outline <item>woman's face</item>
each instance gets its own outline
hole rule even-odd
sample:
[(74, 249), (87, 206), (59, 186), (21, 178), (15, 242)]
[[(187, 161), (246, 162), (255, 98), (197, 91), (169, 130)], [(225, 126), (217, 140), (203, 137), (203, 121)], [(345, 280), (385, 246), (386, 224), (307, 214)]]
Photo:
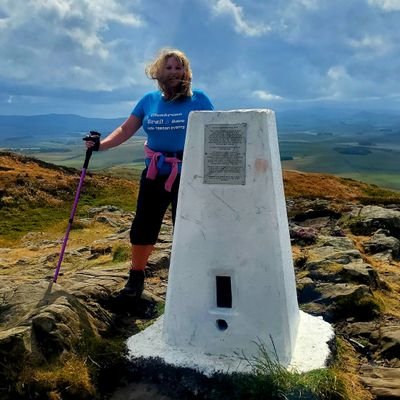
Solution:
[(184, 77), (184, 69), (181, 62), (175, 57), (172, 56), (167, 59), (162, 72), (162, 76), (163, 82), (168, 88), (173, 89), (177, 87), (182, 81)]

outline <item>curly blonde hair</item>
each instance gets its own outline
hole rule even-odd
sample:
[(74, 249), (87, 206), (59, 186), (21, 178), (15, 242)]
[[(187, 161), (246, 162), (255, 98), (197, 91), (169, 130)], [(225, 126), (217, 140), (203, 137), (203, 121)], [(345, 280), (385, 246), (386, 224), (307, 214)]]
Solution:
[[(155, 60), (147, 66), (145, 70), (146, 74), (150, 79), (157, 80), (158, 86), (162, 93), (171, 101), (180, 98), (187, 97), (191, 97), (193, 93), (191, 88), (192, 76), (192, 72), (190, 67), (190, 63), (186, 55), (180, 50), (168, 48), (165, 48), (160, 50), (159, 54)], [(184, 71), (183, 80), (174, 92), (170, 93), (161, 78), (164, 67), (170, 57), (174, 57), (177, 61), (181, 63)]]

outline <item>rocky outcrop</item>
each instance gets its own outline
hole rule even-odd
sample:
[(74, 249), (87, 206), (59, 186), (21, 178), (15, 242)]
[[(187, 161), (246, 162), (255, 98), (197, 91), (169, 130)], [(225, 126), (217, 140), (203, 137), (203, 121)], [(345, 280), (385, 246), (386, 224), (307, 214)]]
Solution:
[(348, 224), (352, 232), (357, 235), (370, 236), (380, 229), (388, 231), (390, 235), (396, 238), (400, 238), (400, 211), (385, 208), (377, 206), (366, 206), (355, 211), (349, 216), (350, 218)]
[[(377, 261), (377, 265), (392, 265), (396, 269), (399, 255), (400, 211), (374, 206), (363, 207), (351, 205), (346, 212), (335, 217), (331, 215), (325, 226), (321, 226), (321, 218), (305, 220), (302, 212), (300, 227), (309, 239), (311, 229), (313, 240), (303, 241), (299, 236), (299, 228), (291, 231), (293, 245), (300, 246), (300, 251), (295, 252), (294, 258), (296, 269), (298, 297), (301, 308), (311, 313), (322, 315), (328, 320), (334, 323), (336, 333), (345, 338), (359, 354), (363, 364), (360, 370), (361, 381), (368, 387), (375, 399), (400, 399), (400, 354), (399, 350), (400, 330), (400, 321), (395, 317), (387, 315), (375, 293), (393, 290), (399, 277), (390, 272), (381, 275), (370, 262), (365, 261), (367, 256)], [(347, 226), (351, 233), (345, 237), (329, 233), (335, 231), (343, 231)], [(363, 254), (350, 235), (361, 235), (361, 247)], [(393, 281), (388, 283), (384, 280), (389, 278)], [(313, 207), (308, 203), (308, 209)], [(369, 360), (372, 364), (365, 364)]]
[[(147, 282), (144, 298), (139, 303), (131, 304), (125, 299), (120, 299), (117, 295), (126, 282), (129, 261), (116, 263), (112, 261), (115, 244), (126, 243), (132, 215), (114, 207), (104, 207), (90, 210), (91, 218), (99, 223), (110, 224), (115, 231), (105, 239), (95, 239), (91, 244), (68, 249), (57, 283), (53, 283), (52, 277), (58, 258), (60, 243), (42, 239), (40, 234), (27, 235), (23, 243), (35, 257), (25, 257), (11, 263), (12, 249), (2, 251), (4, 268), (0, 283), (0, 381), (4, 387), (13, 386), (26, 365), (38, 365), (59, 359), (64, 354), (77, 352), (87, 340), (109, 336), (116, 328), (117, 315), (135, 315), (139, 318), (147, 318), (153, 315), (157, 303), (165, 297), (167, 269), (169, 265), (169, 255), (171, 244), (170, 224), (166, 221), (166, 230), (159, 251), (151, 258), (149, 271), (158, 271), (159, 278), (155, 276)], [(87, 269), (78, 267), (101, 257), (104, 263)], [(130, 329), (130, 335), (137, 329), (133, 322)], [(45, 256), (41, 256), (40, 247), (49, 253)], [(84, 224), (89, 222), (77, 220), (77, 224)], [(20, 269), (25, 272), (15, 274)], [(47, 266), (52, 268), (46, 273)], [(75, 265), (74, 269), (69, 267)]]
[(363, 365), (360, 370), (361, 376), (361, 380), (371, 391), (377, 400), (400, 399), (400, 368), (395, 368), (375, 367), (368, 365)]
[(400, 259), (400, 240), (395, 237), (391, 236), (387, 230), (379, 229), (367, 240), (363, 242), (363, 246), (366, 253), (374, 255), (380, 259), (385, 260), (389, 262)]
[[(12, 260), (13, 249), (1, 249), (0, 262), (3, 274), (0, 283), (0, 364), (0, 381), (8, 383), (15, 381), (27, 362), (48, 362), (77, 349), (85, 338), (108, 337), (122, 320), (121, 315), (133, 315), (129, 323), (123, 322), (125, 331), (133, 334), (140, 320), (153, 315), (155, 304), (165, 298), (171, 243), (171, 223), (167, 221), (148, 266), (144, 302), (137, 308), (113, 300), (125, 281), (130, 261), (115, 262), (115, 253), (118, 246), (126, 246), (132, 214), (109, 206), (90, 210), (86, 219), (76, 221), (83, 226), (91, 226), (94, 222), (108, 227), (111, 233), (102, 238), (94, 236), (90, 242), (67, 248), (65, 263), (57, 283), (52, 285), (51, 280), (60, 245), (59, 241), (51, 241), (39, 233), (28, 235), (24, 241), (25, 252)], [(289, 206), (291, 238), (293, 246), (299, 305), (305, 311), (323, 317), (334, 324), (336, 333), (347, 340), (359, 354), (363, 365), (360, 372), (363, 381), (377, 399), (400, 398), (397, 382), (400, 365), (400, 321), (387, 315), (375, 293), (387, 291), (390, 286), (385, 281), (390, 275), (381, 275), (371, 259), (385, 259), (385, 263), (396, 263), (398, 255), (398, 238), (395, 230), (397, 214), (392, 210), (387, 214), (380, 208), (346, 205), (342, 212), (332, 209), (326, 201), (318, 201), (314, 211), (312, 201), (307, 198)], [(359, 246), (352, 234), (363, 231)], [(346, 231), (349, 220), (351, 232)], [(374, 217), (373, 210), (380, 212)], [(15, 271), (25, 271), (18, 275)]]
[[(82, 273), (70, 278), (61, 284), (55, 284), (44, 279), (37, 279), (20, 285), (13, 279), (2, 279), (0, 284), (1, 308), (0, 358), (5, 365), (12, 365), (16, 368), (23, 368), (24, 360), (50, 361), (64, 352), (76, 349), (83, 336), (98, 336), (107, 331), (111, 323), (111, 313), (101, 306), (101, 300), (111, 295), (124, 282), (124, 276), (107, 275), (102, 272), (90, 279)], [(0, 381), (7, 382), (10, 378), (9, 371), (0, 370)]]
[(301, 278), (299, 279), (298, 292), (299, 301), (304, 310), (316, 314), (323, 315), (325, 319), (332, 322), (351, 316), (357, 319), (373, 319), (379, 311), (378, 305), (374, 298), (371, 290), (379, 287), (379, 278), (377, 272), (368, 264), (364, 262), (359, 251), (355, 247), (352, 241), (346, 237), (320, 236), (316, 244), (308, 246), (306, 252), (302, 254)]

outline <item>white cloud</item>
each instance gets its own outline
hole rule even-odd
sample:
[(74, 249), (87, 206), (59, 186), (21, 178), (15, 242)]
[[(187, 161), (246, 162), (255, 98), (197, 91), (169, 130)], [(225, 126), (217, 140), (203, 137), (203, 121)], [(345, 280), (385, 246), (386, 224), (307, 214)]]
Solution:
[(283, 99), (281, 96), (275, 95), (263, 90), (256, 90), (252, 92), (252, 95), (261, 100), (269, 101), (274, 100), (281, 100)]
[(327, 72), (327, 75), (331, 80), (336, 81), (346, 78), (347, 80), (348, 76), (347, 72), (344, 66), (334, 66), (330, 68), (329, 68)]
[(104, 46), (102, 41), (100, 37), (94, 32), (88, 32), (81, 28), (75, 28), (66, 32), (66, 35), (72, 38), (74, 42), (79, 43), (80, 45), (85, 51), (89, 55), (97, 55), (102, 59), (106, 59), (109, 55), (108, 49)]
[(370, 35), (367, 35), (360, 39), (352, 39), (347, 42), (353, 48), (360, 51), (364, 51), (364, 55), (370, 58), (383, 55), (387, 53), (392, 49), (392, 45), (389, 39), (386, 37), (379, 35), (374, 36)]
[(48, 103), (51, 109), (65, 103), (67, 108), (95, 112), (96, 107), (104, 113), (111, 113), (140, 97), (147, 91), (155, 89), (155, 84), (144, 75), (144, 65), (164, 46), (178, 47), (190, 56), (194, 73), (194, 86), (205, 91), (220, 109), (262, 106), (269, 102), (285, 108), (290, 102), (355, 99), (379, 97), (386, 98), (400, 91), (398, 72), (400, 68), (400, 32), (398, 25), (400, 1), (378, 0), (283, 0), (271, 1), (247, 0), (0, 0), (0, 91), (2, 95), (0, 113), (27, 112), (34, 98), (41, 100), (34, 112), (44, 112)]
[(326, 95), (332, 98), (341, 98), (347, 92), (351, 91), (352, 80), (347, 71), (345, 67), (341, 65), (337, 65), (329, 68), (326, 75), (327, 80), (325, 85)]
[(362, 38), (363, 39), (357, 40), (353, 39), (349, 41), (349, 43), (352, 47), (357, 48), (363, 48), (374, 49), (382, 47), (385, 43), (385, 39), (381, 36), (373, 36), (367, 35)]
[(383, 94), (386, 98), (388, 95), (387, 90), (382, 82), (381, 87), (374, 82), (368, 75), (363, 75), (356, 71), (349, 72), (347, 68), (341, 65), (337, 65), (328, 69), (324, 86), (325, 94), (333, 99), (353, 101), (362, 100), (369, 100), (382, 98)]
[(9, 23), (9, 19), (7, 18), (0, 18), (0, 30), (4, 30), (7, 29)]
[(116, 0), (96, 0), (95, 2), (90, 0), (37, 0), (33, 3), (33, 7), (40, 13), (44, 11), (51, 13), (61, 19), (74, 18), (84, 18), (87, 16), (91, 16), (91, 21), (97, 24), (103, 24), (112, 21), (121, 24), (136, 26), (141, 26), (143, 23), (142, 19), (137, 15), (127, 12), (121, 4)]
[(130, 9), (132, 1), (124, 3), (119, 0), (38, 0), (25, 2), (23, 8), (14, 0), (3, 0), (0, 9), (0, 30), (3, 26), (7, 28), (1, 30), (0, 43), (2, 54), (0, 61), (0, 78), (12, 79), (21, 84), (25, 83), (50, 88), (64, 87), (68, 89), (99, 90), (110, 90), (132, 83), (131, 78), (132, 70), (136, 71), (136, 66), (130, 61), (134, 56), (134, 50), (124, 55), (124, 51), (128, 45), (124, 34), (130, 30), (137, 30), (145, 25), (143, 19)]
[(390, 12), (391, 11), (400, 11), (400, 0), (368, 0), (368, 3), (373, 6), (376, 6), (382, 9), (382, 10)]
[(243, 8), (237, 5), (231, 0), (217, 0), (213, 6), (213, 10), (216, 15), (226, 15), (230, 16), (233, 20), (234, 24), (234, 28), (236, 32), (252, 37), (261, 36), (270, 31), (271, 29), (270, 27), (264, 24), (260, 23), (252, 23), (247, 21), (244, 16)]
[(306, 9), (315, 10), (319, 7), (320, 3), (320, 0), (295, 0), (295, 2), (305, 7)]

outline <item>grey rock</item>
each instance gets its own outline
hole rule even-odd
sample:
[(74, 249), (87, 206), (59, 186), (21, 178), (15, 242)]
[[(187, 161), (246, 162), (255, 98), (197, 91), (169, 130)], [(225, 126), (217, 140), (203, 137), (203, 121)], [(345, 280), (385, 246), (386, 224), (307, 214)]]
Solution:
[(327, 247), (331, 248), (332, 251), (343, 251), (352, 250), (354, 249), (354, 245), (352, 241), (352, 240), (347, 237), (325, 236), (319, 236), (317, 244), (321, 247)]
[(387, 256), (391, 255), (391, 258), (396, 260), (400, 259), (400, 240), (392, 236), (388, 236), (383, 233), (375, 233), (371, 238), (363, 243), (363, 246), (366, 252), (370, 254), (384, 253)]
[(74, 350), (84, 335), (95, 337), (105, 332), (112, 324), (111, 314), (100, 304), (104, 299), (108, 299), (123, 286), (125, 274), (96, 272), (92, 271), (82, 271), (65, 279), (58, 277), (62, 284), (57, 284), (44, 280), (35, 280), (22, 284), (3, 279), (0, 283), (0, 316), (1, 320), (0, 339), (0, 354), (10, 352), (9, 343), (13, 343), (15, 360), (21, 363), (24, 357), (28, 357), (32, 354), (49, 359), (65, 351)]
[(315, 245), (310, 247), (307, 252), (308, 256), (303, 265), (303, 269), (309, 271), (308, 276), (314, 280), (323, 282), (350, 283), (356, 283), (368, 285), (372, 288), (377, 288), (381, 284), (377, 273), (370, 265), (365, 263), (362, 259), (361, 254), (354, 246), (353, 242), (348, 237), (328, 237), (324, 236), (318, 239)]
[(159, 251), (152, 254), (149, 259), (147, 267), (149, 272), (153, 272), (162, 269), (167, 269), (169, 268), (170, 260), (170, 252), (166, 251)]
[(361, 261), (357, 262), (353, 262), (347, 265), (345, 265), (339, 273), (341, 280), (345, 282), (355, 282), (367, 285), (375, 289), (381, 286), (381, 281), (378, 274), (374, 268), (370, 265)]
[(115, 206), (110, 205), (106, 205), (101, 207), (92, 208), (88, 210), (88, 214), (89, 218), (92, 218), (101, 213), (107, 212), (108, 213), (123, 213), (123, 211), (119, 208)]
[(343, 329), (343, 330), (347, 335), (355, 337), (358, 337), (370, 339), (371, 336), (373, 332), (377, 331), (379, 328), (378, 324), (375, 322), (353, 322), (355, 323), (347, 324)]
[(107, 224), (113, 227), (118, 227), (119, 225), (119, 224), (116, 220), (106, 216), (102, 215), (101, 216), (97, 216), (95, 220), (98, 222), (102, 223)]
[(380, 330), (380, 338), (379, 345), (377, 351), (381, 356), (387, 359), (400, 358), (400, 325), (389, 325), (387, 326), (383, 326)]
[(372, 288), (376, 288), (380, 286), (380, 282), (378, 274), (371, 266), (363, 262), (353, 262), (343, 266), (337, 266), (333, 269), (326, 268), (327, 263), (313, 263), (308, 275), (312, 279), (322, 282), (339, 283), (354, 283), (367, 285)]
[(320, 283), (316, 285), (315, 289), (320, 295), (310, 303), (303, 304), (303, 309), (307, 311), (316, 307), (326, 320), (333, 322), (343, 320), (351, 316), (355, 320), (371, 320), (379, 315), (380, 310), (370, 291), (369, 287), (365, 285), (360, 285), (345, 283)]
[(102, 240), (98, 240), (98, 241), (93, 242), (91, 246), (90, 247), (90, 251), (92, 258), (107, 254), (111, 254), (112, 252), (112, 246), (109, 241)]
[[(39, 264), (44, 265), (51, 266), (55, 266), (60, 256), (60, 249), (59, 251), (51, 253), (45, 256), (39, 258)], [(66, 250), (63, 257), (63, 263), (66, 263), (75, 262), (81, 258), (82, 256), (81, 251), (75, 250)]]
[(302, 227), (295, 225), (291, 224), (289, 231), (291, 240), (292, 242), (293, 243), (301, 245), (309, 245), (315, 243), (317, 239), (318, 233), (314, 228), (310, 227)]
[(360, 369), (361, 377), (361, 382), (368, 387), (377, 400), (383, 400), (392, 399), (390, 400), (400, 399), (400, 368), (373, 367), (369, 365), (362, 365)]
[(310, 277), (303, 277), (305, 278), (298, 279), (297, 282), (297, 290), (298, 300), (300, 304), (307, 303), (312, 301), (315, 300), (320, 297), (320, 293), (316, 290), (317, 285), (316, 284)]
[(30, 327), (21, 325), (7, 330), (0, 329), (0, 358), (1, 362), (0, 375), (0, 380), (2, 388), (6, 387), (9, 384), (13, 384), (18, 378), (18, 376), (24, 365), (24, 361), (32, 352), (32, 339)]
[(396, 238), (400, 238), (400, 211), (392, 210), (377, 206), (366, 206), (361, 209), (357, 215), (353, 215), (348, 224), (352, 232), (357, 235), (363, 235), (368, 236), (373, 234), (380, 229), (387, 230), (390, 234)]
[(367, 296), (371, 294), (368, 286), (364, 285), (356, 285), (345, 283), (339, 283), (337, 284), (322, 284), (318, 285), (318, 289), (321, 295), (318, 302), (322, 303), (329, 304), (340, 302), (347, 303), (351, 304), (351, 302), (357, 299)]

